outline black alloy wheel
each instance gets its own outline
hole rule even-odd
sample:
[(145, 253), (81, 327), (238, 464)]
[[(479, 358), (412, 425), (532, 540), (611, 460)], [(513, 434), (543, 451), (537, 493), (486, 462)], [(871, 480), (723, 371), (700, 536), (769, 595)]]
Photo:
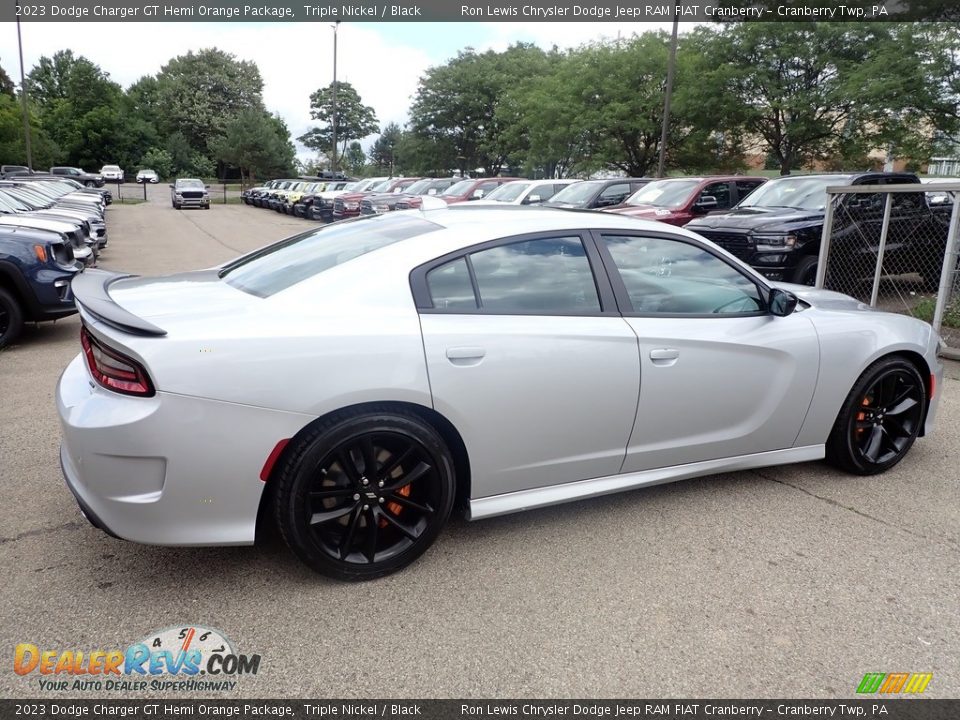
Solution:
[(880, 360), (865, 371), (850, 393), (836, 422), (827, 445), (827, 458), (840, 467), (856, 474), (867, 475), (882, 472), (897, 464), (906, 454), (918, 436), (928, 400), (925, 381), (913, 364), (903, 358), (891, 357)]
[(397, 571), (414, 561), (431, 545), (448, 518), (452, 508), (455, 484), (452, 459), (440, 436), (418, 417), (404, 413), (386, 412), (357, 415), (319, 426), (294, 448), (276, 477), (276, 516), (281, 533), (296, 555), (318, 572), (338, 579), (359, 580), (376, 578)]

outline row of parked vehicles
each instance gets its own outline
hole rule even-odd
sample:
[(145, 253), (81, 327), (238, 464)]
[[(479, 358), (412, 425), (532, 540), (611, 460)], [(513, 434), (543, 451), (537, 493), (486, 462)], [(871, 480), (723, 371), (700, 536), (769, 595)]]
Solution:
[[(421, 207), (425, 197), (434, 197), (449, 205), (466, 201), (489, 205), (529, 205), (610, 212), (685, 227), (698, 233), (754, 267), (769, 279), (814, 285), (829, 186), (852, 185), (918, 184), (918, 192), (894, 195), (885, 264), (893, 272), (920, 272), (926, 285), (937, 283), (949, 219), (948, 205), (935, 203), (936, 193), (921, 191), (919, 176), (909, 173), (869, 172), (800, 175), (772, 179), (743, 175), (664, 178), (615, 178), (586, 180), (556, 179), (533, 180), (510, 177), (482, 178), (372, 178), (361, 181), (301, 179), (275, 180), (243, 193), (247, 204), (323, 222)], [(834, 244), (834, 253), (847, 255), (841, 260), (846, 268), (874, 267), (884, 205), (882, 193), (845, 197), (834, 221), (834, 236), (851, 240)]]
[(17, 339), (24, 323), (58, 319), (76, 312), (71, 289), (71, 279), (86, 266), (94, 265), (108, 242), (105, 213), (113, 198), (107, 190), (86, 187), (75, 180), (56, 175), (31, 173), (21, 175), (9, 173), (0, 182), (0, 349)]

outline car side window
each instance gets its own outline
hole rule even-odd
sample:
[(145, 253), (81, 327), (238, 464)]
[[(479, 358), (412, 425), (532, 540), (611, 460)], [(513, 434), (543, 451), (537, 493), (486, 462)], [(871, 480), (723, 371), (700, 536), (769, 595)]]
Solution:
[(597, 206), (608, 206), (620, 204), (625, 200), (629, 193), (629, 185), (626, 183), (618, 183), (609, 186), (602, 191), (599, 196), (597, 202)]
[(731, 196), (729, 184), (726, 182), (719, 182), (707, 185), (701, 193), (700, 197), (714, 197), (717, 202), (716, 209), (727, 209), (731, 207)]
[(754, 180), (739, 180), (735, 182), (738, 194), (738, 200), (742, 200), (747, 197), (750, 193), (762, 184), (760, 181)]
[(462, 257), (429, 271), (426, 276), (427, 285), (434, 308), (442, 310), (449, 310), (476, 309), (477, 305), (472, 282), (470, 277), (466, 259)]
[(621, 276), (634, 312), (642, 314), (699, 315), (754, 313), (766, 310), (758, 286), (749, 278), (723, 260), (693, 244), (677, 240), (647, 237), (606, 235), (602, 240)]
[[(435, 310), (479, 310), (492, 314), (580, 314), (601, 312), (601, 305), (592, 270), (581, 239), (575, 236), (537, 239), (501, 244), (468, 254), (431, 270), (426, 274), (426, 282)], [(470, 281), (471, 268), (475, 287)]]

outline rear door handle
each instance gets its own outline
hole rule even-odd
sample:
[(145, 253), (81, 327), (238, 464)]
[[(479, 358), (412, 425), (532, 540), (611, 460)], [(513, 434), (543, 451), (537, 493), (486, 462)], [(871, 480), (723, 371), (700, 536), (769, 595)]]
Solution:
[(467, 366), (479, 364), (485, 356), (486, 351), (483, 347), (467, 346), (451, 347), (446, 349), (446, 356), (452, 364), (462, 366)]
[(650, 351), (649, 356), (654, 365), (665, 366), (673, 365), (678, 359), (680, 354), (678, 349), (670, 348), (658, 348)]

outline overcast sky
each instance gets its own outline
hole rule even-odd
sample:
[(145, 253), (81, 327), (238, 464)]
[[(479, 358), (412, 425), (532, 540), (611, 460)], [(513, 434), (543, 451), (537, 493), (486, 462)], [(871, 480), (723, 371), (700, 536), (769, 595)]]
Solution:
[[(41, 57), (68, 48), (96, 63), (125, 89), (142, 76), (154, 74), (171, 58), (193, 50), (214, 46), (257, 64), (264, 81), (264, 100), (268, 109), (284, 117), (294, 138), (304, 133), (311, 125), (308, 97), (313, 90), (331, 83), (333, 31), (329, 23), (65, 23), (29, 22), (21, 24), (27, 73)], [(547, 50), (554, 45), (564, 49), (605, 37), (614, 38), (661, 27), (669, 30), (669, 23), (370, 23), (345, 23), (340, 24), (338, 46), (338, 79), (352, 83), (365, 103), (374, 107), (381, 126), (393, 120), (403, 125), (419, 79), (428, 67), (444, 63), (465, 47), (501, 50), (516, 41), (533, 42)], [(15, 23), (4, 23), (0, 31), (0, 64), (15, 82), (20, 82)], [(308, 154), (299, 146), (301, 156)]]

